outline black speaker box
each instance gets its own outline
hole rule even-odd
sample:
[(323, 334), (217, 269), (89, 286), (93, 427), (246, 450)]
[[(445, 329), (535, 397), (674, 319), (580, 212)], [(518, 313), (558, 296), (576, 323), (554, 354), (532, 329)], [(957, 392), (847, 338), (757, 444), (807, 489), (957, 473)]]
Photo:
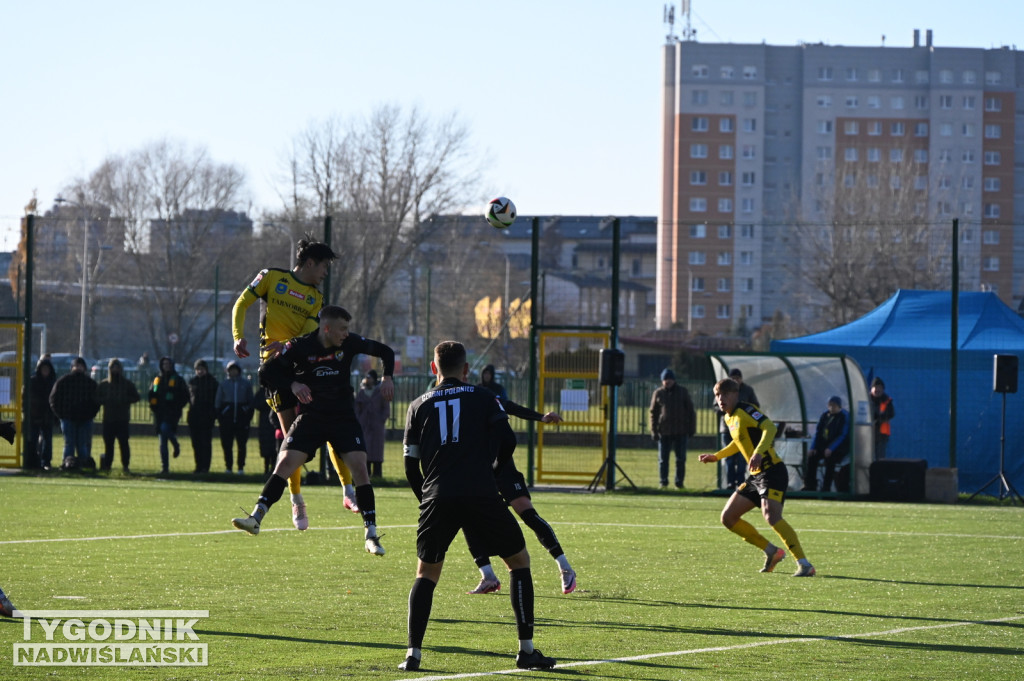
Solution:
[(927, 461), (923, 459), (882, 459), (872, 463), (869, 470), (870, 488), (870, 498), (874, 500), (887, 501), (922, 501), (925, 497), (925, 476), (927, 468)]
[(621, 386), (624, 381), (624, 352), (618, 349), (610, 348), (604, 348), (599, 351), (599, 385)]
[(994, 375), (993, 391), (999, 393), (1016, 393), (1018, 388), (1018, 357), (1015, 355), (994, 355)]

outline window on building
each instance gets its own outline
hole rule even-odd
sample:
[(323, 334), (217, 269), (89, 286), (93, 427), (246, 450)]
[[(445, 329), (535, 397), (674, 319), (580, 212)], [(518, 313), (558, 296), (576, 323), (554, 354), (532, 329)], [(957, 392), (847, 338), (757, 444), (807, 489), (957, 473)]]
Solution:
[(847, 162), (854, 162), (858, 161), (858, 149), (855, 147), (848, 147), (844, 149), (844, 160)]
[(1001, 152), (995, 151), (985, 151), (984, 154), (984, 165), (989, 166), (996, 166), (1001, 165)]
[(1000, 204), (996, 203), (988, 203), (984, 205), (984, 218), (999, 218), (1001, 213)]
[(921, 69), (915, 71), (915, 84), (927, 84), (930, 79), (930, 74), (928, 70), (919, 70)]
[(927, 96), (922, 95), (918, 95), (914, 97), (914, 105), (915, 109), (920, 110), (927, 110), (929, 107), (929, 101)]
[(699, 186), (700, 185), (707, 185), (707, 175), (705, 171), (690, 171), (690, 184)]
[(748, 108), (757, 106), (757, 92), (743, 92), (743, 105)]
[(954, 81), (954, 72), (949, 69), (943, 69), (939, 71), (939, 82), (942, 84), (952, 84)]
[(719, 304), (717, 307), (717, 318), (722, 319), (726, 319), (730, 318), (730, 305), (726, 304)]
[(952, 184), (951, 178), (947, 175), (943, 175), (938, 178), (937, 186), (941, 190), (946, 190), (951, 188)]
[(984, 126), (984, 135), (986, 139), (997, 139), (1001, 138), (1001, 125), (995, 124), (988, 124)]
[(717, 203), (718, 207), (718, 212), (723, 213), (731, 213), (733, 210), (733, 202), (731, 198), (719, 198)]
[(975, 135), (976, 128), (975, 124), (971, 123), (963, 123), (962, 126), (962, 135), (965, 137), (974, 137)]
[(742, 122), (743, 124), (743, 132), (748, 133), (752, 133), (756, 131), (756, 119), (752, 118), (744, 118)]
[(850, 172), (842, 176), (842, 182), (843, 186), (847, 188), (851, 188), (855, 186), (856, 182), (856, 172)]
[(729, 117), (724, 117), (719, 120), (719, 131), (723, 133), (730, 133), (735, 131), (734, 119)]
[(690, 158), (707, 158), (708, 152), (708, 145), (704, 144), (690, 144)]
[(753, 213), (755, 206), (755, 200), (752, 198), (741, 198), (741, 212), (746, 213)]
[(915, 190), (926, 190), (928, 186), (928, 180), (927, 176), (915, 176), (914, 182), (914, 186)]
[(747, 144), (742, 146), (742, 158), (746, 160), (751, 160), (756, 158), (756, 145)]
[(905, 133), (905, 122), (901, 121), (896, 121), (891, 123), (890, 130), (890, 134), (893, 136), (903, 136)]
[(1000, 233), (996, 230), (985, 230), (983, 233), (983, 243), (987, 245), (998, 245), (1000, 242)]
[(939, 152), (939, 162), (952, 162), (952, 149), (941, 149)]
[(974, 110), (976, 107), (976, 97), (972, 95), (968, 95), (963, 97), (963, 110)]
[(741, 172), (741, 184), (744, 186), (749, 187), (754, 185), (756, 181), (756, 173), (752, 171)]
[(997, 97), (986, 97), (984, 101), (985, 103), (985, 112), (1000, 112), (1002, 109), (1002, 102), (1001, 98)]
[(866, 177), (866, 186), (869, 188), (877, 188), (879, 185), (879, 179), (877, 173), (868, 173)]
[(722, 225), (719, 225), (717, 229), (718, 237), (720, 239), (727, 239), (731, 238), (732, 234), (732, 230), (731, 225), (726, 224)]
[(706, 224), (694, 224), (689, 226), (689, 230), (690, 238), (699, 239), (705, 238), (706, 234)]
[(749, 277), (745, 277), (739, 279), (740, 290), (743, 292), (752, 292), (754, 289), (754, 279)]
[(818, 120), (817, 123), (817, 130), (819, 134), (831, 134), (833, 131), (833, 120)]
[(877, 136), (882, 134), (882, 123), (879, 121), (870, 121), (867, 126), (868, 135), (873, 136)]
[(755, 230), (754, 225), (750, 224), (745, 224), (740, 226), (740, 237), (746, 239), (750, 239), (754, 238)]
[(706, 253), (702, 251), (690, 251), (688, 261), (690, 265), (702, 265), (706, 264)]
[(846, 67), (845, 72), (845, 77), (847, 81), (852, 82), (858, 81), (857, 80), (858, 75), (856, 67)]
[(892, 76), (892, 82), (897, 83), (901, 83), (905, 82), (905, 70), (901, 68), (893, 69)]
[(971, 227), (966, 227), (961, 230), (961, 243), (969, 244), (974, 242), (974, 231)]
[(867, 149), (867, 161), (873, 163), (881, 161), (881, 149), (872, 147)]
[(831, 81), (833, 78), (833, 68), (829, 66), (823, 66), (817, 68), (817, 76), (818, 80), (825, 81)]
[(890, 178), (890, 188), (895, 190), (902, 188), (902, 181), (901, 176), (897, 175), (892, 175)]
[(947, 110), (952, 109), (953, 105), (953, 95), (939, 95), (938, 100), (939, 105), (940, 109)]
[(951, 123), (946, 122), (940, 124), (939, 128), (939, 132), (940, 136), (947, 137), (952, 136), (953, 132), (953, 127)]
[(859, 125), (858, 121), (844, 121), (844, 134), (849, 135), (857, 135), (859, 132)]
[(914, 149), (914, 159), (916, 163), (928, 163), (928, 149)]
[(816, 148), (816, 156), (819, 161), (826, 161), (832, 159), (832, 148), (827, 146), (820, 146)]
[(695, 292), (703, 292), (705, 289), (705, 281), (703, 277), (691, 277), (691, 289)]
[(986, 71), (985, 76), (985, 81), (986, 85), (997, 85), (1001, 84), (1002, 79), (1001, 72), (997, 71)]
[(983, 188), (985, 192), (996, 192), (1000, 191), (1001, 186), (1001, 182), (1000, 178), (996, 177), (986, 177), (983, 181)]
[(701, 319), (705, 317), (705, 306), (699, 304), (693, 306), (692, 313), (692, 317), (695, 319)]
[(728, 144), (719, 145), (719, 149), (718, 158), (724, 160), (728, 160), (734, 158), (734, 149), (732, 145)]
[(730, 65), (731, 66), (722, 66), (720, 70), (720, 75), (722, 79), (733, 79), (735, 76), (735, 67)]
[(869, 95), (867, 98), (867, 104), (868, 108), (877, 109), (881, 107), (881, 100), (879, 96), (875, 95)]
[(743, 67), (743, 78), (746, 80), (753, 80), (757, 79), (757, 67), (755, 66), (747, 65)]
[(881, 82), (881, 69), (869, 69), (867, 72), (867, 78), (869, 82)]
[(848, 95), (845, 99), (845, 107), (853, 109), (858, 107), (858, 97), (855, 95)]
[(732, 186), (733, 182), (733, 175), (732, 171), (720, 171), (718, 177), (718, 182), (719, 186)]
[(960, 214), (964, 216), (969, 216), (974, 214), (973, 206), (973, 202), (965, 201), (960, 203)]
[(689, 207), (691, 212), (706, 212), (707, 208), (707, 202), (706, 198), (698, 197), (691, 197), (689, 201)]
[(701, 117), (693, 117), (691, 123), (691, 130), (695, 132), (708, 132), (708, 118), (700, 116)]
[(928, 137), (928, 123), (924, 122), (919, 122), (914, 124), (914, 133), (916, 137)]
[(691, 100), (692, 104), (697, 105), (704, 105), (708, 104), (709, 99), (707, 90), (693, 90), (691, 96)]
[(983, 271), (999, 271), (1000, 267), (1000, 260), (998, 256), (988, 256), (983, 258)]
[(692, 65), (692, 76), (695, 78), (709, 78), (709, 67), (706, 65)]
[(965, 84), (972, 84), (976, 83), (977, 79), (977, 75), (976, 71), (968, 69), (963, 71), (962, 76), (962, 82)]
[(717, 291), (722, 292), (729, 292), (731, 289), (731, 279), (722, 277), (717, 279)]
[(951, 204), (947, 201), (939, 201), (937, 204), (937, 213), (942, 216), (947, 216), (952, 214), (952, 209)]
[(974, 188), (974, 184), (975, 184), (973, 175), (967, 175), (962, 178), (961, 183), (961, 187), (964, 189), (970, 190)]
[(739, 263), (742, 265), (753, 265), (754, 256), (753, 251), (741, 251), (739, 255)]
[(890, 100), (890, 105), (892, 109), (896, 110), (900, 110), (904, 108), (905, 100), (903, 96), (893, 96)]
[(817, 95), (816, 100), (817, 106), (821, 108), (827, 108), (832, 106), (832, 97), (829, 95)]

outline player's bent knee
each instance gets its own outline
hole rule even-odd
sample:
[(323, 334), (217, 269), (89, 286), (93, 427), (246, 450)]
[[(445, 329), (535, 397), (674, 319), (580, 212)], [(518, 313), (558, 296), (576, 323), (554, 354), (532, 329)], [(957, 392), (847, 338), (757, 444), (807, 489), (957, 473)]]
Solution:
[(510, 571), (518, 569), (527, 568), (530, 566), (530, 560), (527, 548), (523, 548), (522, 550), (510, 556), (502, 557), (502, 560)]

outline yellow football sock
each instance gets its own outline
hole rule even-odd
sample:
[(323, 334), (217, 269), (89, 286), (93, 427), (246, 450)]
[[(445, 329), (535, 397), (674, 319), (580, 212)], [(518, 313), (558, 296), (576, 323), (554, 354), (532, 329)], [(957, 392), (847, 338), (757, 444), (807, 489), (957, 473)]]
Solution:
[(328, 450), (331, 460), (343, 487), (352, 484), (352, 476), (349, 469), (341, 457), (335, 451), (332, 445), (328, 444)]
[(290, 494), (296, 495), (301, 493), (301, 487), (302, 467), (297, 468), (288, 479), (288, 486)]
[(801, 546), (795, 530), (784, 519), (780, 519), (776, 524), (772, 526), (774, 530), (782, 540), (796, 559), (805, 559), (805, 555)]
[(742, 519), (738, 519), (734, 525), (728, 529), (740, 536), (745, 541), (756, 546), (763, 551), (769, 544), (768, 540), (763, 536), (749, 523)]

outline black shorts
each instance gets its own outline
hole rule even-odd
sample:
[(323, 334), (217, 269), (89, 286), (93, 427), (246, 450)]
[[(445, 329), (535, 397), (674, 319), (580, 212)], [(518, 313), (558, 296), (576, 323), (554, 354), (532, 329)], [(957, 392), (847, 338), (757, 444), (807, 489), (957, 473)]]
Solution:
[(736, 490), (737, 494), (747, 499), (757, 506), (761, 507), (761, 500), (766, 498), (778, 501), (784, 504), (786, 494), (789, 484), (789, 477), (785, 464), (780, 462), (766, 470), (753, 475), (748, 475), (746, 479)]
[(316, 413), (300, 413), (290, 427), (281, 447), (282, 450), (297, 450), (307, 454), (307, 461), (312, 460), (321, 446), (329, 442), (337, 454), (358, 451), (365, 451), (365, 439), (359, 422), (354, 418), (339, 417)]
[(265, 387), (267, 403), (275, 413), (279, 413), (283, 411), (293, 410), (297, 407), (298, 401), (294, 394), (290, 391), (281, 392)]
[(525, 548), (525, 540), (519, 524), (502, 500), (496, 497), (465, 497), (430, 499), (421, 503), (417, 537), (417, 557), (425, 563), (438, 563), (444, 560), (446, 551), (460, 530), (464, 528), (486, 539), (486, 555), (506, 557), (516, 554)]
[(514, 499), (522, 497), (531, 498), (524, 475), (515, 467), (512, 461), (508, 461), (500, 470), (496, 477), (496, 481), (501, 495), (506, 503), (511, 503)]

